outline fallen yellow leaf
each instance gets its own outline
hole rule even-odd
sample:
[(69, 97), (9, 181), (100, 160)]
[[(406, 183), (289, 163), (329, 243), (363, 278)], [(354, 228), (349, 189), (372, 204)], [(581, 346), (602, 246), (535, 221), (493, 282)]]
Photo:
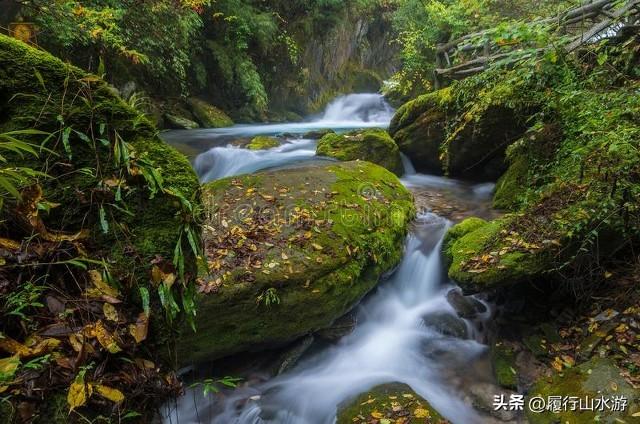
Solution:
[(111, 401), (115, 403), (120, 403), (124, 401), (125, 397), (123, 393), (117, 389), (102, 385), (96, 385), (95, 388), (97, 392), (102, 396)]
[(413, 415), (417, 418), (428, 418), (430, 417), (430, 413), (428, 410), (421, 408), (417, 408), (416, 410), (415, 408)]
[(85, 404), (87, 400), (87, 396), (86, 387), (84, 381), (84, 376), (81, 374), (79, 374), (74, 381), (70, 387), (68, 392), (67, 401), (71, 411)]
[(109, 303), (104, 303), (103, 306), (103, 311), (105, 318), (109, 321), (118, 322), (118, 315), (117, 311), (113, 305)]

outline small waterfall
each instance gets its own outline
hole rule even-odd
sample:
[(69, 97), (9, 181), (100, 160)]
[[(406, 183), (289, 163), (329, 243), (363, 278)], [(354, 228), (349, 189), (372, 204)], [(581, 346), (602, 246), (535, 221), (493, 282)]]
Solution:
[(351, 94), (338, 97), (328, 104), (322, 117), (318, 122), (333, 123), (341, 123), (346, 122), (355, 124), (360, 123), (378, 123), (387, 126), (393, 116), (394, 111), (381, 94), (362, 93), (360, 94)]
[[(478, 423), (482, 421), (461, 393), (466, 378), (470, 378), (472, 363), (486, 351), (486, 347), (472, 338), (462, 339), (444, 335), (429, 325), (429, 318), (447, 316), (455, 320), (459, 320), (445, 295), (456, 286), (448, 282), (443, 272), (440, 255), (441, 241), (450, 222), (433, 214), (426, 214), (419, 217), (414, 230), (407, 239), (404, 259), (395, 274), (359, 307), (356, 329), (336, 345), (305, 359), (292, 370), (263, 384), (252, 387), (239, 388), (223, 397), (204, 397), (201, 389), (190, 390), (165, 422), (178, 422), (224, 424), (333, 424), (338, 404), (379, 384), (390, 382), (406, 383), (427, 400), (440, 412), (454, 423)], [(468, 321), (467, 328), (474, 327)]]

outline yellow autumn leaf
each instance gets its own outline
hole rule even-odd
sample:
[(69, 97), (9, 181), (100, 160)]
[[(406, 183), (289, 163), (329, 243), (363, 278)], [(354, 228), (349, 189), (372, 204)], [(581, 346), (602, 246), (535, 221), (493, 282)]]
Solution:
[(384, 417), (383, 414), (377, 411), (372, 411), (370, 415), (374, 418), (376, 419), (380, 419)]
[(143, 312), (144, 313), (140, 313), (135, 324), (130, 324), (128, 328), (129, 328), (129, 332), (134, 339), (135, 339), (136, 343), (140, 343), (146, 339), (148, 331), (148, 322), (149, 318), (147, 314)]
[(68, 393), (67, 400), (70, 410), (71, 411), (85, 404), (87, 400), (87, 395), (86, 388), (83, 375), (78, 375), (70, 387)]
[(0, 359), (0, 381), (10, 381), (14, 376), (16, 371), (20, 364), (20, 359), (18, 354), (8, 358), (4, 358)]
[(103, 280), (102, 275), (99, 271), (95, 270), (90, 270), (89, 274), (93, 287), (86, 290), (85, 295), (91, 298), (102, 298), (105, 296), (111, 299), (116, 299), (119, 295), (119, 291), (115, 288), (111, 286)]
[(124, 401), (125, 397), (123, 393), (117, 389), (102, 385), (96, 385), (95, 388), (98, 394), (115, 403), (120, 403)]
[(415, 408), (413, 415), (417, 418), (428, 418), (430, 417), (430, 413), (428, 410), (421, 408), (417, 408), (416, 410)]
[(111, 353), (117, 353), (121, 351), (121, 349), (118, 345), (116, 340), (112, 334), (105, 328), (101, 320), (99, 320), (93, 325), (87, 326), (85, 330), (85, 334), (90, 337), (95, 337), (101, 345)]
[(112, 304), (108, 303), (104, 303), (103, 306), (103, 311), (105, 318), (109, 321), (118, 322), (118, 313), (114, 306)]
[(312, 247), (316, 250), (320, 251), (323, 250), (323, 247), (320, 245), (316, 243), (312, 243)]

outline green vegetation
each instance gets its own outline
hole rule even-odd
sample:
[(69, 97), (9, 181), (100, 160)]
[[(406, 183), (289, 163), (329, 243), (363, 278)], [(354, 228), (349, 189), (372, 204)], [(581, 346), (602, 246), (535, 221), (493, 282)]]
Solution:
[(385, 130), (377, 129), (372, 130), (356, 131), (345, 134), (340, 134), (330, 133), (325, 135), (319, 140), (316, 153), (320, 156), (325, 156), (334, 158), (343, 161), (362, 160), (374, 163), (384, 167), (397, 175), (402, 175), (404, 171), (399, 149), (395, 142)]

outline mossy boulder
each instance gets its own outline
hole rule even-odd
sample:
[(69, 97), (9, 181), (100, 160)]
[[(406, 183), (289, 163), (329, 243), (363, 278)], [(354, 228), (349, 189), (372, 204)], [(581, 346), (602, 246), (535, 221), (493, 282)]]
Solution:
[(174, 129), (181, 129), (185, 130), (196, 129), (200, 128), (200, 125), (196, 122), (186, 117), (173, 113), (165, 113), (164, 117), (167, 124), (169, 128)]
[(458, 283), (466, 293), (474, 293), (494, 289), (525, 280), (531, 279), (541, 275), (551, 267), (546, 250), (520, 239), (520, 235), (514, 231), (510, 231), (510, 218), (506, 217), (489, 222), (476, 218), (470, 218), (451, 228), (445, 237), (443, 245), (443, 252), (445, 260), (449, 267), (448, 272), (449, 277)]
[(413, 391), (409, 385), (398, 383), (390, 383), (378, 386), (338, 406), (336, 424), (399, 422), (410, 424), (443, 424), (448, 423), (427, 401)]
[(475, 110), (468, 110), (468, 106), (460, 101), (460, 97), (472, 97), (477, 87), (472, 88), (455, 85), (444, 89), (418, 97), (399, 108), (391, 122), (389, 132), (398, 145), (401, 151), (409, 157), (418, 171), (441, 175), (446, 172), (453, 177), (480, 181), (495, 180), (506, 170), (505, 151), (508, 145), (522, 136), (527, 128), (524, 122), (525, 114), (508, 106), (508, 98), (501, 102), (496, 102)]
[(269, 149), (280, 146), (280, 141), (277, 137), (263, 136), (258, 136), (253, 138), (249, 144), (246, 147), (251, 150), (264, 150)]
[(219, 128), (232, 126), (234, 123), (232, 119), (221, 110), (203, 100), (195, 98), (191, 98), (187, 101), (193, 115), (203, 128)]
[[(140, 167), (153, 167), (164, 177), (163, 186), (181, 193), (188, 198), (194, 198), (199, 186), (198, 180), (187, 159), (157, 137), (157, 131), (146, 118), (123, 102), (105, 82), (46, 53), (11, 38), (0, 35), (0, 132), (33, 128), (55, 134), (46, 146), (54, 153), (42, 153), (37, 159), (29, 156), (12, 158), (16, 166), (25, 166), (40, 171), (46, 171), (50, 178), (40, 179), (46, 201), (62, 205), (41, 216), (48, 229), (70, 233), (88, 229), (95, 257), (104, 257), (118, 276), (131, 276), (133, 268), (140, 276), (151, 267), (151, 261), (157, 256), (171, 258), (180, 233), (180, 204), (176, 197), (160, 190), (151, 195)], [(126, 176), (114, 163), (114, 146), (119, 140), (126, 143), (130, 164), (139, 174)], [(123, 203), (117, 201), (116, 186)], [(104, 212), (101, 220), (98, 213), (101, 208)], [(33, 143), (42, 141), (34, 136)]]
[(325, 156), (344, 161), (358, 160), (362, 160), (374, 163), (384, 167), (397, 175), (402, 175), (404, 170), (398, 147), (394, 141), (385, 130), (379, 129), (371, 129), (373, 130), (356, 131), (344, 134), (340, 134), (330, 133), (325, 135), (319, 140), (316, 153), (320, 156)]
[[(551, 376), (539, 379), (529, 393), (527, 398), (542, 397), (545, 401), (551, 396), (576, 398), (588, 405), (593, 401), (596, 408), (588, 411), (586, 407), (575, 411), (560, 406), (558, 413), (552, 410), (534, 411), (527, 407), (526, 413), (530, 423), (535, 424), (551, 424), (561, 422), (565, 422), (578, 424), (598, 422), (610, 424), (619, 423), (637, 423), (640, 410), (640, 392), (632, 387), (620, 374), (621, 370), (617, 368), (611, 360), (602, 358), (595, 358), (574, 368), (566, 369), (561, 373), (555, 373)], [(613, 411), (614, 398), (626, 399), (626, 408), (622, 411)], [(599, 399), (606, 399), (609, 407), (603, 406), (603, 411), (597, 411)]]
[(407, 228), (415, 213), (412, 195), (402, 186), (396, 176), (379, 166), (365, 162), (347, 162), (332, 165), (319, 164), (223, 179), (204, 185), (204, 195), (207, 214), (204, 236), (210, 273), (201, 282), (196, 334), (186, 331), (179, 344), (179, 359), (182, 364), (212, 359), (245, 350), (253, 350), (280, 345), (330, 325), (349, 310), (376, 284), (383, 273), (391, 269), (400, 261)]
[(308, 131), (307, 133), (303, 134), (302, 138), (307, 139), (320, 139), (326, 135), (335, 133), (335, 131), (331, 129), (319, 129), (321, 130), (316, 130)]
[(498, 384), (505, 389), (516, 390), (518, 389), (518, 384), (516, 360), (516, 355), (513, 348), (503, 343), (499, 343), (491, 347), (491, 359), (494, 375)]

